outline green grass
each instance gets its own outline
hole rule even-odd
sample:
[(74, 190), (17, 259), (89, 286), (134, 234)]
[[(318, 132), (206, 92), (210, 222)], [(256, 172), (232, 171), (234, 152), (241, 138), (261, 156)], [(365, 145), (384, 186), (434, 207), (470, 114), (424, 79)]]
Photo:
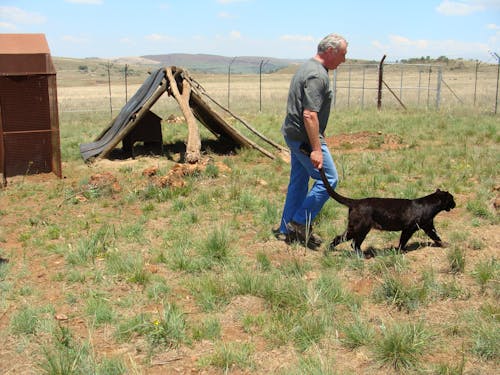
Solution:
[[(429, 194), (439, 187), (453, 193), (458, 207), (435, 217), (436, 230), (450, 248), (426, 247), (427, 237), (421, 230), (414, 235), (405, 254), (394, 250), (400, 233), (371, 231), (362, 247), (374, 250), (374, 259), (358, 259), (347, 243), (328, 253), (308, 251), (298, 244), (287, 245), (274, 239), (271, 229), (279, 224), (290, 166), (280, 159), (270, 160), (254, 150), (239, 150), (228, 156), (213, 150), (203, 151), (208, 163), (205, 171), (184, 177), (185, 187), (162, 187), (141, 173), (148, 167), (158, 167), (158, 176), (166, 176), (178, 160), (187, 133), (184, 124), (162, 124), (166, 153), (162, 156), (107, 160), (88, 166), (79, 158), (79, 145), (95, 137), (109, 120), (109, 113), (61, 114), (61, 146), (65, 179), (22, 176), (0, 191), (0, 258), (9, 260), (0, 264), (0, 339), (7, 344), (0, 352), (6, 368), (53, 374), (67, 373), (110, 374), (189, 371), (307, 374), (347, 374), (381, 372), (458, 374), (466, 372), (492, 374), (498, 364), (498, 262), (492, 238), (498, 229), (498, 215), (490, 204), (497, 195), (499, 155), (498, 117), (471, 111), (367, 111), (335, 109), (326, 135), (336, 140), (348, 133), (358, 142), (362, 131), (372, 135), (364, 144), (344, 144), (331, 148), (340, 176), (338, 191), (352, 197), (375, 196), (413, 198)], [(256, 113), (248, 106), (241, 115), (274, 141), (283, 142), (280, 132), (284, 103), (276, 98), (263, 113)], [(327, 242), (345, 229), (348, 209), (329, 199), (313, 226)], [(122, 189), (114, 192), (109, 186), (89, 187), (92, 174), (111, 172)], [(154, 108), (163, 119), (176, 110), (174, 105), (160, 103)], [(203, 139), (215, 139), (208, 131), (202, 130)], [(395, 140), (390, 149), (384, 141), (389, 136)], [(69, 319), (61, 321), (54, 318), (63, 314)]]
[(238, 368), (242, 370), (252, 370), (255, 366), (252, 356), (254, 350), (251, 344), (245, 343), (220, 343), (216, 346), (214, 354), (203, 357), (198, 361), (200, 367), (204, 368), (210, 366), (216, 367), (226, 373), (233, 368)]
[(387, 327), (383, 327), (382, 332), (382, 337), (378, 340), (374, 341), (374, 352), (377, 358), (382, 364), (390, 366), (399, 371), (405, 371), (416, 367), (420, 362), (422, 356), (427, 348), (431, 343), (432, 336), (423, 323), (395, 323)]

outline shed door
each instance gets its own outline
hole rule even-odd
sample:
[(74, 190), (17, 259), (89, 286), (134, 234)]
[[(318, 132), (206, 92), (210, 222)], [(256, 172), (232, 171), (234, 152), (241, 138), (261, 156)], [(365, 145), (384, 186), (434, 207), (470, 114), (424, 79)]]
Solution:
[(18, 175), (52, 172), (52, 153), (49, 100), (48, 89), (48, 81), (46, 76), (9, 76), (0, 78), (0, 94), (2, 125), (3, 174), (7, 177)]

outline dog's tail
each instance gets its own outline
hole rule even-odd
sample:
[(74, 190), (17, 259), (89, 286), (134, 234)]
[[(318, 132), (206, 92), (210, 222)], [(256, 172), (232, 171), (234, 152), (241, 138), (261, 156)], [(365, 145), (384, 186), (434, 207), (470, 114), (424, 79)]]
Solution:
[(323, 169), (324, 168), (320, 168), (319, 171), (323, 182), (329, 195), (335, 200), (339, 203), (344, 205), (348, 207), (351, 207), (354, 202), (354, 200), (350, 198), (345, 197), (336, 192), (332, 187), (329, 182)]

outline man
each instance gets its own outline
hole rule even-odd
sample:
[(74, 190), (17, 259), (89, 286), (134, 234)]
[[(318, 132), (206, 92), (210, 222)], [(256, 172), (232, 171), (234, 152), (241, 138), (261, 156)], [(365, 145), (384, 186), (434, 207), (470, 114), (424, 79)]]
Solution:
[[(322, 239), (313, 232), (311, 224), (329, 197), (321, 178), (318, 169), (323, 168), (332, 187), (336, 187), (338, 179), (336, 168), (326, 143), (324, 135), (329, 116), (332, 98), (328, 70), (334, 70), (345, 61), (348, 44), (344, 37), (336, 34), (329, 34), (319, 42), (316, 55), (301, 66), (292, 79), (289, 90), (287, 105), (287, 113), (281, 131), (290, 150), (291, 158), (291, 168), (288, 188), (278, 235), (288, 240), (298, 240), (313, 250), (321, 245)], [(309, 181), (310, 177), (316, 180), (309, 192)]]

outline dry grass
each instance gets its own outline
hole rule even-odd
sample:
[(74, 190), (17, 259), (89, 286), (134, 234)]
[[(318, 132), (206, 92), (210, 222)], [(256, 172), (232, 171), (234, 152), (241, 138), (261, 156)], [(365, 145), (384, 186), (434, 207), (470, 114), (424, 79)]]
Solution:
[[(413, 236), (408, 253), (398, 254), (391, 249), (397, 242), (397, 234), (373, 231), (363, 245), (378, 253), (375, 258), (362, 260), (352, 256), (348, 243), (335, 253), (311, 252), (296, 244), (288, 245), (273, 238), (271, 230), (279, 221), (288, 175), (288, 165), (280, 160), (273, 161), (247, 149), (228, 156), (206, 149), (207, 168), (182, 176), (185, 183), (176, 188), (157, 186), (144, 170), (156, 170), (157, 177), (166, 176), (181, 158), (178, 142), (186, 140), (184, 124), (163, 124), (166, 153), (161, 157), (144, 156), (123, 160), (105, 160), (86, 166), (78, 155), (78, 144), (92, 140), (108, 122), (108, 113), (95, 112), (107, 99), (105, 85), (93, 87), (59, 87), (60, 105), (75, 109), (88, 108), (88, 113), (61, 112), (61, 126), (64, 180), (45, 175), (14, 177), (0, 195), (0, 373), (15, 374), (57, 373), (57, 366), (70, 366), (64, 373), (135, 374), (196, 373), (212, 374), (229, 373), (336, 373), (340, 374), (447, 373), (493, 374), (498, 366), (499, 231), (497, 210), (492, 202), (498, 201), (499, 145), (497, 119), (489, 114), (442, 111), (372, 111), (344, 110), (333, 112), (328, 137), (341, 179), (339, 189), (349, 196), (421, 196), (441, 186), (456, 195), (457, 209), (436, 217), (436, 227), (443, 239), (452, 245), (449, 249), (430, 247), (423, 233)], [(234, 108), (261, 131), (278, 142), (289, 75), (266, 77), (268, 86), (263, 113), (256, 113), (255, 77), (234, 77)], [(317, 221), (316, 229), (326, 240), (345, 229), (346, 209), (329, 200)], [(227, 96), (223, 77), (196, 77), (222, 104)], [(164, 119), (176, 108), (171, 98), (162, 98), (156, 110)]]

